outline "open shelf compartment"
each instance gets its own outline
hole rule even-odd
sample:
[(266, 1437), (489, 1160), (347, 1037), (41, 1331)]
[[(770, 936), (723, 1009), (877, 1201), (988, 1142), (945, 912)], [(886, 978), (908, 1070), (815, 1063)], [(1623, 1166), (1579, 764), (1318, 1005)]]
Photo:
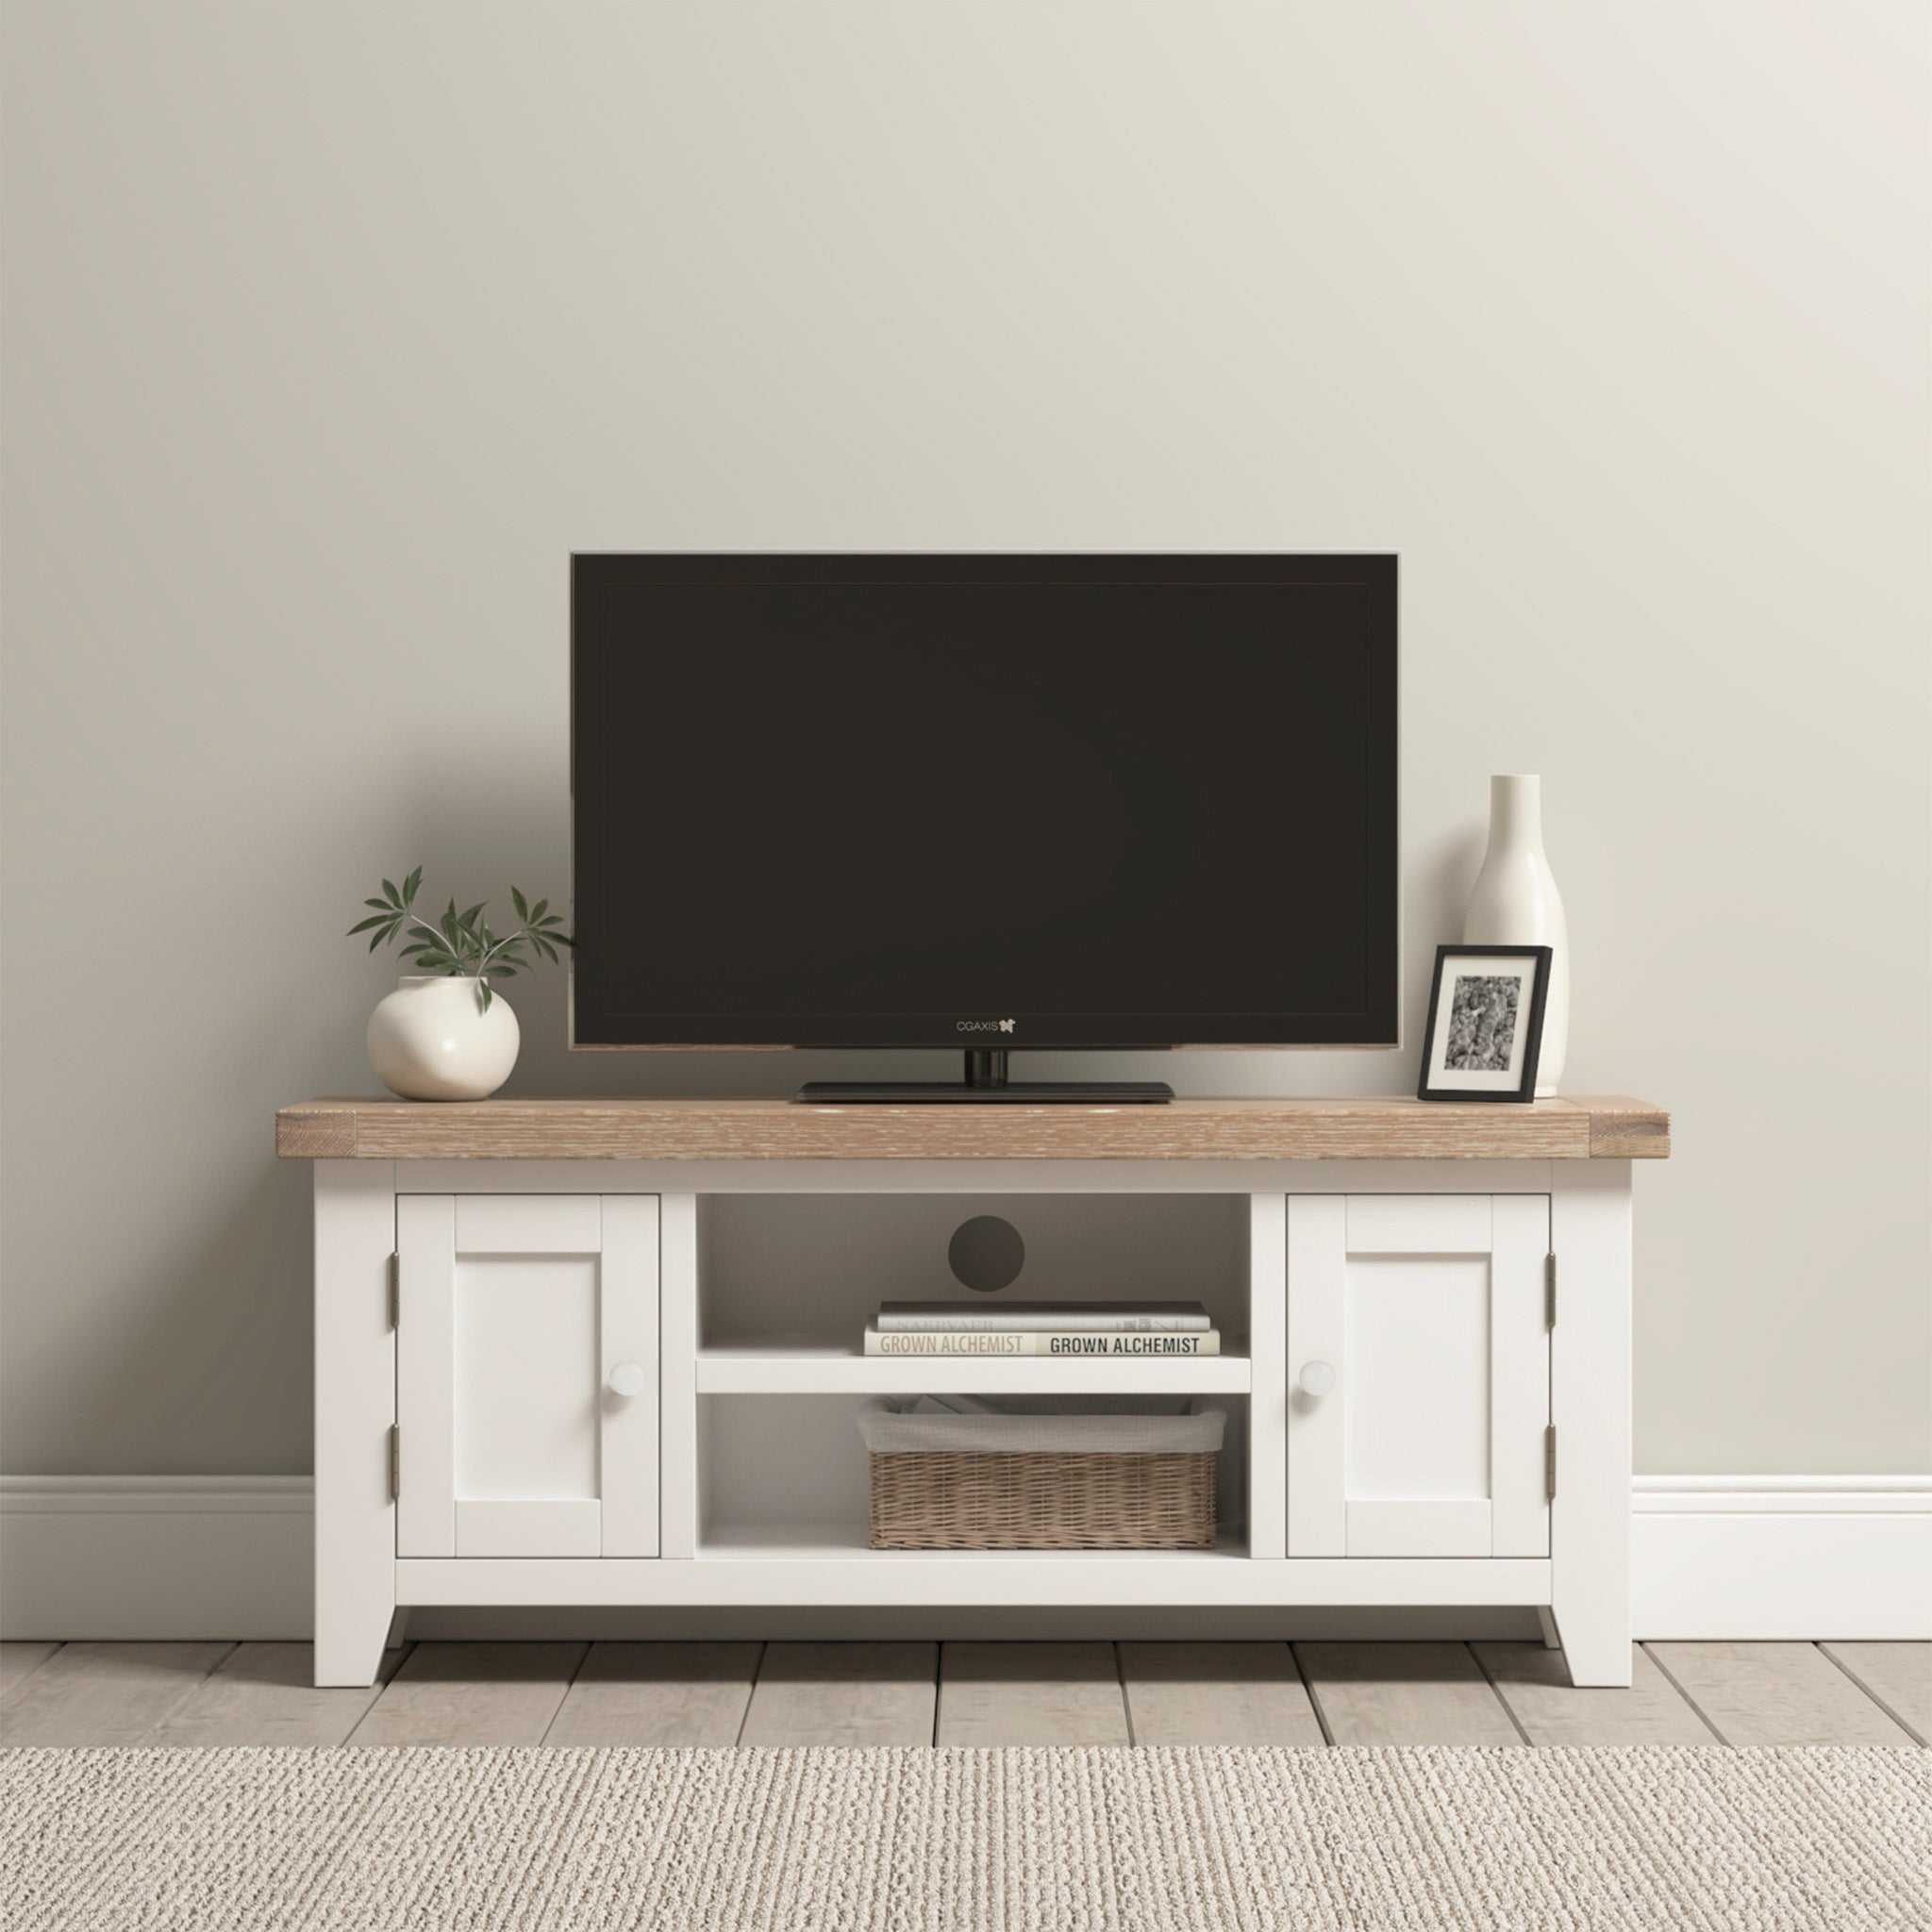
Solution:
[[(1175, 1558), (1206, 1563), (1247, 1555), (1251, 1199), (1245, 1194), (743, 1194), (704, 1195), (698, 1205), (696, 1358), (694, 1364), (697, 1558), (720, 1561), (847, 1559), (926, 1562)], [(1220, 1546), (1212, 1552), (872, 1551), (867, 1542), (870, 1468), (856, 1416), (872, 1395), (1214, 1395), (1226, 1401), (1231, 1422), (1216, 1471)], [(866, 1357), (863, 1331), (885, 1301), (980, 1302), (991, 1311), (1005, 1302), (1200, 1301), (1220, 1334), (1221, 1354), (1181, 1358)], [(1007, 1290), (975, 1297), (952, 1274), (947, 1250), (962, 1222), (994, 1214), (1016, 1227), (1025, 1246), (1024, 1267)]]
[[(1246, 1197), (1215, 1195), (713, 1195), (703, 1203), (696, 1385), (700, 1393), (1108, 1392), (1244, 1394), (1252, 1386), (1248, 1356), (1248, 1213)], [(1220, 1332), (1219, 1356), (1165, 1359), (925, 1357), (916, 1361), (865, 1356), (862, 1334), (883, 1300), (975, 1301), (991, 1312), (1003, 1303), (1036, 1301), (1199, 1300)], [(963, 1221), (995, 1214), (1016, 1226), (1026, 1247), (1019, 1279), (998, 1293), (973, 1296), (949, 1271), (948, 1243)]]
[(1077, 1561), (1099, 1556), (1210, 1558), (1246, 1553), (1248, 1403), (1242, 1395), (1227, 1397), (1228, 1424), (1216, 1472), (1217, 1550), (1211, 1551), (874, 1551), (868, 1545), (870, 1467), (857, 1421), (864, 1394), (714, 1394), (699, 1398), (700, 1557), (912, 1557), (922, 1558), (1059, 1557)]

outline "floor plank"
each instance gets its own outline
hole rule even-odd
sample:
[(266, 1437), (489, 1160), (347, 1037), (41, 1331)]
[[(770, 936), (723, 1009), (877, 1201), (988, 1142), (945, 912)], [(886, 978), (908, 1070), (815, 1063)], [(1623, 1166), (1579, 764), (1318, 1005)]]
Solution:
[(1632, 1645), (1633, 1680), (1630, 1689), (1573, 1687), (1562, 1655), (1536, 1642), (1477, 1641), (1469, 1647), (1532, 1745), (1569, 1746), (1623, 1745), (1713, 1745), (1720, 1740), (1641, 1648)]
[(1820, 1646), (1921, 1743), (1932, 1745), (1932, 1641), (1865, 1641), (1827, 1642)]
[(1321, 1746), (1324, 1740), (1310, 1700), (1286, 1642), (1122, 1642), (1118, 1650), (1131, 1737), (1137, 1745)]
[(750, 1700), (762, 1646), (756, 1642), (609, 1642), (594, 1643), (543, 1740), (551, 1745), (729, 1747), (737, 1743)]
[(84, 1642), (65, 1643), (12, 1693), (0, 1716), (0, 1741), (9, 1746), (125, 1746), (149, 1743), (155, 1730), (192, 1693), (236, 1646), (228, 1642)]
[(1113, 1644), (1103, 1642), (947, 1642), (941, 1647), (937, 1743), (962, 1746), (1127, 1745), (1131, 1740)]
[(1331, 1740), (1338, 1745), (1520, 1745), (1524, 1740), (1466, 1646), (1457, 1642), (1306, 1642), (1293, 1646), (1316, 1706)]
[(767, 1644), (740, 1738), (745, 1745), (929, 1745), (933, 1736), (937, 1648), (932, 1642), (775, 1642)]
[(1521, 1743), (1542, 1745), (1903, 1743), (1932, 1737), (1932, 1643), (1658, 1643), (1635, 1650), (1631, 1689), (1578, 1690), (1569, 1686), (1560, 1656), (1533, 1643), (1310, 1643), (1295, 1646), (1308, 1683), (1305, 1689), (1287, 1645), (1267, 1643), (708, 1643), (428, 1644), (385, 1657), (385, 1688), (315, 1690), (307, 1643), (9, 1643), (0, 1645), (0, 1744), (323, 1745), (336, 1743), (678, 1745), (928, 1743), (969, 1744), (1319, 1744), (1321, 1716), (1337, 1744)]
[(168, 1746), (331, 1746), (344, 1743), (405, 1657), (401, 1648), (385, 1653), (376, 1686), (348, 1689), (317, 1689), (313, 1683), (313, 1645), (307, 1642), (245, 1642), (238, 1646), (154, 1732), (148, 1742)]
[(541, 1742), (589, 1647), (584, 1642), (427, 1642), (415, 1646), (347, 1740), (354, 1745), (534, 1745)]
[(50, 1658), (60, 1646), (57, 1641), (0, 1641), (0, 1702), (4, 1702), (29, 1675)]
[(1910, 1737), (1882, 1707), (1813, 1644), (1807, 1642), (1733, 1642), (1665, 1641), (1647, 1644), (1646, 1649), (1725, 1742), (1738, 1746), (1828, 1744), (1909, 1744)]

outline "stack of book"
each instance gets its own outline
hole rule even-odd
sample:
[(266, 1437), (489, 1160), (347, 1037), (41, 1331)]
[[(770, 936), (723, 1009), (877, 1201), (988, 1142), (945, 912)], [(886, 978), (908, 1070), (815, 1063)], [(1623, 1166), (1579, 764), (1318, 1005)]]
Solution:
[(864, 1353), (869, 1356), (1074, 1357), (1166, 1358), (1219, 1355), (1221, 1340), (1202, 1304), (1175, 1302), (1043, 1302), (989, 1305), (983, 1302), (886, 1302), (865, 1334)]

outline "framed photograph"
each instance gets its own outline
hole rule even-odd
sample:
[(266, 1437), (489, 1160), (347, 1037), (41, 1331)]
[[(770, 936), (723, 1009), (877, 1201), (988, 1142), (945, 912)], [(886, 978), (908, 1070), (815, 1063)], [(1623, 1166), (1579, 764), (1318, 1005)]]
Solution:
[(1430, 999), (1418, 1098), (1424, 1100), (1530, 1102), (1534, 1097), (1552, 953), (1548, 946), (1439, 945)]

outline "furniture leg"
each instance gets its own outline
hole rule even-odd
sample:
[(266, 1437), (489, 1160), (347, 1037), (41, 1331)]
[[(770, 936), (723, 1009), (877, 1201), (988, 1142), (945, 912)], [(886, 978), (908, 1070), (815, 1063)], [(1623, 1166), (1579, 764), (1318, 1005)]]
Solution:
[(318, 1686), (367, 1686), (375, 1682), (395, 1607), (395, 1510), (391, 1489), (391, 1430), (396, 1420), (394, 1339), (390, 1321), (390, 1269), (395, 1242), (393, 1162), (327, 1159), (314, 1163), (315, 1332), (315, 1681)]
[(1551, 1334), (1552, 1413), (1557, 1431), (1556, 1481), (1551, 1518), (1554, 1616), (1574, 1685), (1628, 1687), (1631, 1681), (1629, 1580), (1631, 1460), (1631, 1203), (1628, 1161), (1595, 1160), (1564, 1165), (1552, 1186), (1552, 1246), (1557, 1258), (1556, 1323)]

